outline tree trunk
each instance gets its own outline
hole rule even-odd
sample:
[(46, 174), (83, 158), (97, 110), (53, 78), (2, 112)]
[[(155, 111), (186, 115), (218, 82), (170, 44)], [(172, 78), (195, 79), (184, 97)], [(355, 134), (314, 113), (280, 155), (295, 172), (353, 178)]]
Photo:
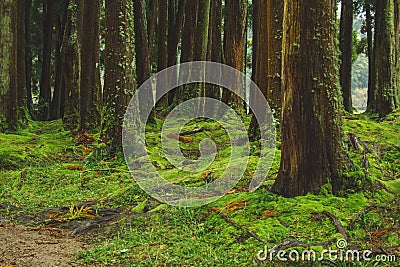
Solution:
[(376, 102), (375, 87), (376, 77), (375, 62), (374, 64), (375, 58), (374, 54), (373, 29), (373, 20), (371, 8), (371, 4), (369, 1), (365, 1), (366, 19), (367, 42), (368, 48), (368, 70), (369, 74), (368, 81), (368, 90), (367, 111), (372, 114), (376, 112)]
[(398, 95), (396, 85), (396, 78), (399, 74), (394, 71), (396, 71), (395, 37), (394, 22), (395, 18), (394, 13), (394, 0), (379, 0), (376, 4), (376, 17), (375, 40), (375, 61), (377, 74), (376, 79), (377, 105), (377, 109), (380, 117), (384, 117), (398, 107), (399, 105)]
[(17, 23), (18, 25), (17, 16), (17, 0), (4, 0), (0, 2), (0, 83), (0, 131), (11, 130), (18, 130), (17, 96)]
[(397, 88), (397, 98), (399, 102), (398, 103), (398, 108), (400, 105), (400, 0), (394, 0), (394, 30), (395, 50), (395, 88)]
[(27, 106), (26, 105), (27, 92), (26, 89), (26, 76), (25, 45), (26, 47), (25, 40), (26, 32), (25, 25), (26, 17), (25, 0), (18, 0), (18, 12), (17, 19), (18, 23), (17, 28), (17, 82), (18, 86), (17, 93), (17, 97), (18, 115), (19, 119), (26, 120), (26, 116), (25, 111)]
[(340, 82), (342, 90), (343, 101), (343, 105), (346, 111), (353, 114), (352, 103), (351, 83), (352, 67), (352, 62), (353, 40), (353, 0), (342, 0), (341, 14), (340, 27), (340, 48), (341, 54), (340, 77)]
[(82, 18), (81, 14), (82, 10), (79, 6), (80, 0), (71, 0), (69, 6), (66, 17), (66, 22), (64, 38), (62, 46), (64, 50), (63, 57), (64, 68), (63, 79), (65, 82), (65, 102), (63, 120), (64, 128), (71, 130), (79, 128), (79, 110), (80, 74), (80, 45), (78, 35), (79, 18)]
[[(168, 23), (168, 1), (164, 0), (159, 0), (158, 7), (159, 7), (158, 12), (159, 12), (158, 21), (158, 41), (157, 39), (158, 47), (158, 51), (157, 70), (159, 71), (163, 70), (168, 67), (168, 52), (167, 41), (168, 35), (167, 37)], [(165, 96), (159, 100), (159, 105), (165, 108), (168, 102), (168, 98), (169, 97)], [(159, 91), (157, 90), (156, 92), (158, 100), (159, 95)], [(168, 81), (162, 81), (162, 83), (168, 83)]]
[[(184, 0), (177, 1), (175, 0), (171, 0), (169, 3), (169, 15), (168, 22), (169, 20), (168, 37), (168, 68), (177, 64), (178, 54), (178, 46), (180, 38), (183, 25), (185, 10), (186, 2), (188, 1)], [(176, 95), (177, 90), (173, 90), (168, 93), (168, 106), (172, 105)], [(179, 77), (170, 77), (176, 79)]]
[[(282, 49), (282, 30), (283, 8), (283, 2), (278, 0), (254, 0), (253, 27), (253, 64), (252, 79), (258, 86), (270, 105), (271, 109), (275, 111), (275, 118), (280, 118), (281, 102), (281, 71)], [(256, 140), (259, 134), (257, 120), (253, 114), (249, 132), (250, 136), (252, 140)], [(258, 99), (252, 99), (251, 102), (257, 105)]]
[[(226, 64), (240, 71), (244, 71), (245, 66), (244, 55), (245, 57), (246, 35), (247, 9), (248, 5), (247, 0), (226, 0), (227, 17), (226, 18), (226, 29), (225, 36), (226, 40), (225, 47), (225, 64)], [(244, 110), (243, 99), (229, 91), (225, 90), (223, 92), (223, 101), (228, 104), (232, 104), (239, 114), (244, 114)], [(238, 91), (244, 90), (242, 83), (244, 81), (233, 81), (234, 85), (238, 86)]]
[(330, 180), (334, 193), (341, 189), (343, 182), (342, 176), (344, 168), (345, 154), (343, 146), (339, 97), (337, 63), (335, 40), (336, 33), (332, 25), (336, 18), (335, 6), (336, 0), (317, 0), (313, 1), (294, 0), (285, 2), (283, 28), (283, 43), (282, 86), (283, 95), (281, 131), (282, 135), (281, 162), (279, 173), (272, 191), (286, 197), (292, 197), (309, 193), (318, 193), (322, 185)]
[(85, 0), (83, 6), (83, 12), (82, 31), (81, 36), (82, 40), (81, 55), (83, 55), (81, 59), (81, 66), (80, 93), (81, 97), (80, 102), (80, 118), (81, 120), (80, 125), (81, 129), (92, 130), (96, 128), (99, 124), (100, 93), (99, 72), (99, 54), (100, 50), (99, 45), (100, 17), (100, 2), (97, 0)]
[[(142, 85), (146, 80), (150, 78), (150, 67), (149, 50), (147, 35), (147, 23), (145, 10), (146, 4), (144, 0), (134, 1), (134, 14), (135, 34), (136, 40), (135, 40), (136, 64), (136, 72), (137, 82), (138, 86)], [(152, 90), (148, 90), (148, 96), (140, 102), (140, 106), (141, 110), (146, 109), (146, 107), (152, 107), (154, 104), (154, 99)], [(149, 118), (149, 122), (154, 122), (154, 112), (152, 112)]]
[(44, 20), (43, 23), (43, 46), (42, 69), (40, 83), (39, 109), (38, 111), (39, 115), (39, 119), (43, 120), (47, 120), (49, 116), (49, 107), (51, 100), (51, 65), (52, 45), (53, 25), (55, 10), (55, 1), (51, 0), (45, 0), (43, 3)]
[(128, 0), (106, 0), (106, 17), (105, 22), (106, 26), (105, 51), (105, 74), (104, 93), (105, 125), (103, 125), (103, 133), (102, 139), (108, 145), (109, 151), (113, 154), (122, 149), (122, 125), (126, 107), (134, 91), (135, 85), (135, 71), (133, 67), (135, 63), (134, 42), (135, 39), (133, 26), (133, 2)]
[(147, 32), (148, 38), (147, 36), (148, 42), (148, 56), (150, 63), (150, 72), (151, 72), (153, 65), (153, 52), (154, 38), (157, 21), (158, 0), (149, 0), (148, 3), (149, 3), (148, 10), (147, 21), (148, 29), (147, 27)]
[(31, 29), (30, 25), (31, 23), (30, 14), (32, 6), (32, 0), (26, 0), (25, 2), (24, 0), (25, 6), (25, 61), (25, 70), (26, 78), (25, 76), (26, 94), (26, 106), (31, 117), (33, 113), (32, 87), (32, 61), (31, 38)]
[[(210, 28), (209, 45), (209, 60), (213, 62), (222, 63), (222, 0), (211, 0), (211, 8), (209, 30)], [(206, 90), (205, 95), (210, 98), (219, 99), (220, 97), (220, 87), (215, 85), (206, 84)]]

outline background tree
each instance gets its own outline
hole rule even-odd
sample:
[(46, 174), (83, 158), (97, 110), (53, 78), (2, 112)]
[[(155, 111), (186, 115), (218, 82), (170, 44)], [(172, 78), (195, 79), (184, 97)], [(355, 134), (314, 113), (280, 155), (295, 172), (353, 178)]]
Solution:
[[(165, 69), (168, 65), (168, 49), (167, 45), (168, 19), (168, 1), (164, 0), (159, 0), (158, 7), (159, 7), (158, 26), (157, 42), (158, 46), (157, 63), (157, 70), (160, 71)], [(166, 108), (167, 106), (168, 99), (165, 95), (159, 103), (159, 106)], [(161, 81), (166, 84), (169, 81)], [(157, 91), (157, 95), (160, 93)]]
[[(398, 75), (400, 74), (396, 73), (395, 31), (394, 0), (380, 0), (376, 2), (376, 14), (375, 37), (375, 56), (376, 78), (375, 87), (377, 98), (377, 110), (380, 117), (384, 117), (399, 106), (398, 92), (396, 86), (396, 80)], [(398, 24), (398, 17), (396, 22)]]
[(99, 123), (100, 94), (101, 90), (100, 85), (99, 58), (100, 46), (99, 42), (100, 26), (100, 1), (96, 0), (85, 0), (83, 4), (83, 17), (82, 26), (77, 29), (82, 31), (81, 36), (82, 39), (81, 54), (85, 56), (81, 56), (81, 68), (80, 91), (80, 126), (82, 129), (93, 130)]
[(353, 112), (352, 108), (351, 75), (352, 69), (353, 47), (353, 14), (354, 16), (353, 7), (353, 0), (342, 0), (341, 10), (340, 29), (340, 49), (341, 53), (340, 76), (340, 82), (342, 90), (343, 101), (343, 105), (346, 111), (351, 113)]
[(374, 11), (375, 0), (364, 0), (364, 6), (366, 17), (366, 25), (367, 43), (368, 65), (368, 88), (367, 111), (370, 113), (376, 113), (376, 101), (375, 88), (376, 78), (375, 61), (374, 63), (375, 58), (374, 51), (375, 53), (374, 44), (374, 35), (373, 30), (374, 26), (373, 9)]
[(338, 75), (336, 67), (338, 63), (336, 54), (335, 41), (336, 34), (332, 26), (336, 18), (335, 0), (319, 0), (313, 1), (294, 0), (285, 2), (283, 28), (284, 28), (283, 39), (282, 87), (283, 93), (281, 132), (282, 133), (281, 162), (279, 173), (273, 188), (273, 192), (289, 197), (304, 195), (310, 192), (318, 193), (323, 184), (330, 181), (334, 191), (338, 191), (343, 183), (342, 177), (344, 168), (344, 151), (342, 140), (342, 132), (339, 100)]
[[(237, 70), (244, 71), (245, 63), (244, 59), (245, 57), (246, 33), (247, 12), (248, 4), (247, 0), (226, 0), (226, 8), (227, 16), (226, 14), (225, 48), (224, 52), (225, 58), (225, 64), (237, 69)], [(232, 104), (239, 113), (244, 114), (244, 109), (243, 100), (237, 95), (230, 92), (231, 91), (224, 90), (222, 100), (226, 103)], [(243, 81), (235, 81), (235, 84), (239, 85)], [(244, 87), (240, 87), (242, 91)]]
[(49, 115), (49, 108), (51, 100), (51, 62), (53, 34), (53, 25), (55, 10), (55, 1), (51, 0), (43, 0), (43, 11), (44, 15), (43, 26), (43, 45), (42, 68), (40, 82), (39, 110), (39, 118), (43, 120), (47, 120)]
[(0, 2), (0, 82), (0, 131), (9, 130), (16, 130), (18, 126), (17, 97), (17, 26), (17, 0), (5, 0)]
[(107, 144), (112, 155), (117, 151), (122, 149), (122, 122), (128, 102), (133, 94), (136, 85), (135, 80), (135, 71), (134, 67), (135, 63), (133, 17), (133, 2), (128, 0), (106, 0), (105, 21), (106, 30), (105, 47), (105, 52), (106, 56), (105, 61), (104, 100), (104, 108), (106, 116), (104, 121), (102, 139)]

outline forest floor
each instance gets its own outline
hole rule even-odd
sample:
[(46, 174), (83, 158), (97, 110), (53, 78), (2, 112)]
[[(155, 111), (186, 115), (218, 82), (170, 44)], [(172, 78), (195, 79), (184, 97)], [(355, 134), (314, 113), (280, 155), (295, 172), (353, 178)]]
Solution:
[[(326, 258), (318, 264), (324, 266), (398, 266), (400, 254), (400, 110), (381, 121), (372, 120), (363, 115), (345, 115), (346, 146), (355, 166), (345, 174), (352, 187), (338, 196), (332, 195), (330, 185), (325, 185), (319, 194), (286, 199), (269, 192), (279, 167), (280, 156), (278, 152), (267, 179), (259, 189), (251, 193), (247, 190), (257, 158), (257, 145), (252, 143), (252, 155), (245, 175), (235, 188), (216, 202), (198, 208), (179, 208), (160, 203), (143, 192), (129, 174), (122, 153), (110, 159), (104, 145), (97, 142), (98, 135), (78, 134), (63, 130), (61, 121), (45, 122), (30, 122), (27, 128), (16, 133), (0, 134), (0, 266), (309, 266), (309, 262), (297, 262), (261, 261), (256, 258), (259, 251), (268, 248), (303, 251), (310, 248), (318, 252), (328, 248), (337, 249), (337, 240), (346, 239), (350, 249), (373, 251), (373, 255), (395, 255), (383, 261), (373, 260), (368, 262), (330, 261)], [(229, 160), (229, 139), (220, 124), (199, 120), (184, 126), (189, 130), (202, 128), (208, 129), (188, 136), (191, 142), (181, 143), (183, 154), (196, 158), (199, 141), (205, 138), (214, 138), (218, 148), (218, 156), (211, 166), (213, 177), (218, 177), (224, 170)], [(158, 121), (147, 130), (147, 145), (151, 160), (168, 180), (181, 185), (197, 186), (207, 183), (205, 178), (209, 173), (184, 173), (172, 168), (162, 151), (159, 132), (163, 122)]]

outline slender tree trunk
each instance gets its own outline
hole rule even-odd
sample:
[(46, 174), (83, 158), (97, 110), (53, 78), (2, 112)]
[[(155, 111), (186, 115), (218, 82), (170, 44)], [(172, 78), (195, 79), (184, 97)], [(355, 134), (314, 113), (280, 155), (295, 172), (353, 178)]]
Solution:
[[(209, 42), (209, 60), (213, 62), (222, 63), (222, 0), (211, 0), (211, 4), (210, 23), (209, 27), (210, 31)], [(206, 90), (205, 95), (210, 98), (219, 99), (220, 97), (220, 87), (215, 85), (210, 85), (206, 85)]]
[(31, 117), (33, 113), (32, 86), (32, 61), (31, 38), (31, 26), (30, 28), (31, 22), (30, 16), (32, 5), (32, 0), (26, 0), (25, 2), (24, 0), (25, 6), (25, 61), (25, 70), (26, 78), (25, 76), (26, 94), (26, 104), (29, 113)]
[(312, 1), (293, 0), (285, 2), (283, 28), (283, 48), (282, 81), (283, 98), (282, 109), (283, 119), (281, 123), (282, 127), (282, 146), (281, 163), (279, 173), (272, 191), (289, 198), (311, 192), (318, 193), (322, 185), (330, 180), (334, 192), (340, 190), (343, 184), (343, 176), (345, 154), (343, 146), (339, 98), (340, 92), (338, 86), (338, 74), (336, 67), (338, 63), (336, 55), (335, 39), (336, 33), (333, 29), (332, 24), (336, 19), (335, 0), (318, 0)]
[[(157, 70), (159, 71), (163, 70), (168, 67), (168, 49), (167, 45), (168, 15), (168, 1), (164, 0), (159, 0), (158, 7), (159, 5), (158, 28), (158, 51)], [(169, 97), (165, 96), (160, 100), (159, 105), (165, 108), (168, 102), (168, 98)], [(161, 96), (159, 96), (159, 92), (160, 91), (156, 90), (157, 98)], [(165, 84), (169, 81), (160, 81)]]
[(105, 53), (107, 56), (105, 59), (105, 78), (104, 93), (106, 116), (105, 120), (106, 124), (103, 127), (103, 141), (107, 143), (111, 154), (122, 149), (122, 126), (124, 113), (135, 87), (135, 71), (133, 67), (135, 63), (134, 42), (135, 39), (133, 26), (133, 2), (128, 0), (106, 0), (106, 26)]
[[(178, 54), (178, 46), (180, 38), (183, 25), (186, 4), (187, 0), (179, 0), (181, 1), (174, 0), (169, 1), (169, 15), (168, 19), (169, 23), (168, 34), (168, 68), (177, 64)], [(177, 90), (173, 90), (168, 93), (168, 106), (172, 105), (176, 95)], [(176, 79), (179, 77), (171, 77), (171, 79)]]
[(394, 0), (394, 26), (395, 54), (395, 88), (397, 88), (397, 98), (399, 102), (398, 103), (398, 107), (400, 107), (400, 0)]
[(81, 55), (82, 55), (81, 62), (81, 66), (80, 93), (81, 97), (80, 102), (80, 120), (81, 118), (80, 126), (82, 129), (91, 130), (95, 129), (99, 124), (100, 93), (99, 72), (99, 54), (100, 50), (99, 45), (100, 17), (100, 2), (97, 0), (85, 0), (83, 6), (83, 14), (82, 31), (81, 36), (82, 40)]
[(63, 45), (64, 51), (63, 56), (64, 68), (63, 79), (65, 82), (65, 105), (63, 119), (64, 128), (71, 130), (79, 128), (79, 110), (80, 74), (80, 45), (78, 35), (78, 25), (82, 25), (79, 21), (82, 17), (81, 15), (82, 9), (80, 9), (80, 0), (71, 0), (67, 11), (65, 32), (64, 36)]
[(394, 0), (379, 0), (376, 4), (376, 18), (375, 41), (375, 61), (377, 74), (376, 81), (377, 103), (377, 109), (380, 117), (384, 117), (395, 109), (399, 107), (399, 103), (398, 94), (396, 86), (396, 78), (399, 74), (394, 71), (396, 71), (395, 44), (394, 36), (395, 38), (394, 22), (395, 18), (394, 13)]
[(43, 120), (47, 120), (49, 116), (49, 107), (51, 100), (51, 65), (52, 45), (53, 25), (55, 10), (55, 1), (51, 0), (45, 0), (43, 3), (44, 20), (43, 23), (43, 49), (42, 66), (42, 70), (40, 84), (39, 109), (39, 119)]
[(160, 0), (149, 0), (148, 3), (149, 3), (147, 19), (147, 23), (148, 27), (147, 30), (148, 38), (147, 36), (148, 42), (148, 56), (150, 63), (150, 72), (151, 72), (153, 65), (153, 50), (155, 31), (157, 23), (158, 11), (158, 1)]
[[(227, 18), (226, 16), (225, 49), (225, 63), (230, 66), (240, 71), (244, 71), (245, 65), (244, 57), (246, 42), (246, 31), (247, 11), (248, 5), (247, 0), (226, 0)], [(243, 100), (237, 95), (230, 92), (231, 91), (223, 90), (223, 101), (228, 104), (232, 104), (235, 109), (241, 114), (244, 114), (244, 109)], [(235, 81), (234, 84), (239, 90), (244, 90), (243, 85), (243, 81)]]
[(352, 64), (353, 38), (353, 0), (342, 0), (341, 16), (340, 27), (340, 46), (341, 54), (340, 77), (340, 82), (342, 90), (343, 101), (343, 105), (346, 111), (353, 114), (352, 99), (351, 86)]
[[(146, 4), (144, 0), (134, 1), (134, 14), (135, 34), (136, 40), (135, 40), (136, 64), (136, 72), (137, 82), (138, 86), (142, 85), (146, 80), (150, 78), (150, 67), (149, 50), (147, 35), (147, 23), (145, 10)], [(146, 98), (141, 100), (140, 105), (141, 111), (142, 113), (143, 108), (150, 107), (154, 106), (154, 99), (152, 90), (148, 90), (148, 94)], [(154, 122), (154, 112), (152, 112), (149, 118), (149, 122)]]
[(371, 4), (367, 1), (364, 3), (366, 12), (366, 27), (367, 33), (368, 55), (368, 70), (369, 74), (368, 81), (368, 90), (367, 111), (370, 113), (376, 113), (376, 99), (375, 92), (376, 72), (375, 67), (374, 44), (373, 40), (374, 38), (373, 31), (374, 23), (371, 11)]
[(25, 40), (26, 32), (25, 25), (26, 17), (25, 0), (18, 0), (17, 29), (17, 82), (18, 86), (17, 93), (17, 97), (18, 115), (21, 120), (26, 120), (26, 116), (25, 112), (26, 108), (26, 99), (27, 95), (26, 88), (26, 64), (25, 57), (26, 59), (25, 52)]

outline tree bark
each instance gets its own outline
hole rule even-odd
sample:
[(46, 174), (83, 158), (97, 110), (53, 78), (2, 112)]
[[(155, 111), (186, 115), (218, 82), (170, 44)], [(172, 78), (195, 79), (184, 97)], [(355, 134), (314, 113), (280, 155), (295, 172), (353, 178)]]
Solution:
[(25, 70), (26, 78), (25, 76), (26, 94), (26, 106), (31, 117), (33, 113), (32, 87), (32, 61), (31, 38), (31, 29), (30, 25), (31, 23), (30, 14), (32, 6), (32, 0), (26, 0), (25, 2), (24, 0), (25, 6), (25, 61)]
[(82, 40), (81, 53), (83, 55), (81, 59), (81, 66), (80, 93), (81, 97), (80, 102), (80, 125), (81, 129), (94, 130), (99, 124), (100, 93), (99, 62), (99, 54), (100, 50), (99, 43), (100, 19), (100, 2), (97, 0), (85, 0), (83, 6), (83, 12), (82, 31), (81, 36)]
[[(226, 16), (225, 49), (225, 64), (226, 64), (240, 71), (244, 71), (245, 65), (244, 57), (245, 59), (246, 33), (247, 11), (248, 5), (247, 0), (226, 0), (227, 18)], [(233, 105), (239, 114), (244, 114), (244, 109), (243, 100), (237, 95), (230, 92), (231, 91), (224, 90), (222, 99), (224, 103)], [(237, 86), (238, 92), (244, 90), (243, 85), (243, 81), (234, 81), (232, 85)]]
[(27, 94), (26, 87), (26, 77), (25, 44), (25, 38), (26, 34), (25, 23), (26, 19), (25, 0), (18, 0), (17, 29), (17, 85), (18, 83), (17, 95), (18, 117), (24, 121), (26, 120), (26, 113), (25, 115)]
[[(168, 67), (168, 52), (167, 41), (168, 35), (167, 37), (168, 23), (168, 1), (164, 0), (159, 0), (158, 6), (159, 6), (158, 13), (159, 11), (158, 22), (158, 51), (157, 70), (159, 71), (163, 70)], [(166, 108), (168, 101), (168, 96), (163, 96), (163, 98), (159, 100), (159, 106)], [(160, 97), (158, 89), (156, 92), (157, 98)], [(168, 83), (168, 81), (160, 81), (163, 83)]]
[(380, 117), (384, 117), (394, 110), (399, 107), (399, 103), (398, 94), (396, 86), (396, 78), (399, 74), (395, 72), (396, 70), (395, 35), (394, 24), (395, 20), (394, 11), (394, 0), (379, 0), (376, 4), (376, 17), (375, 40), (375, 62), (377, 74), (376, 79), (377, 105), (377, 110)]
[(353, 114), (352, 99), (351, 86), (352, 64), (353, 38), (353, 0), (342, 0), (341, 14), (340, 25), (340, 49), (341, 53), (340, 76), (340, 82), (342, 90), (343, 104), (346, 111)]
[(374, 21), (372, 16), (371, 5), (370, 1), (365, 1), (366, 19), (367, 42), (368, 48), (368, 70), (369, 74), (368, 81), (368, 92), (367, 107), (367, 111), (372, 114), (376, 112), (376, 98), (375, 91), (376, 73), (375, 66), (374, 43), (373, 38), (374, 40), (373, 29)]
[(82, 10), (79, 5), (80, 0), (71, 0), (69, 6), (66, 17), (66, 24), (64, 38), (62, 47), (64, 51), (63, 56), (64, 69), (63, 78), (65, 82), (65, 102), (63, 120), (64, 127), (68, 130), (73, 130), (79, 128), (79, 110), (80, 74), (80, 44), (78, 36), (78, 32), (79, 18), (82, 18), (81, 14)]
[(130, 98), (133, 94), (135, 86), (135, 71), (134, 66), (135, 62), (134, 43), (135, 38), (133, 26), (133, 2), (128, 0), (106, 0), (106, 17), (105, 22), (106, 26), (105, 53), (106, 57), (105, 60), (104, 107), (106, 116), (103, 128), (102, 140), (106, 143), (111, 154), (122, 149), (122, 126), (124, 114)]
[(43, 23), (43, 48), (42, 65), (42, 69), (40, 83), (39, 109), (39, 119), (43, 120), (47, 120), (49, 116), (49, 108), (51, 100), (51, 65), (52, 45), (53, 25), (55, 10), (55, 1), (51, 0), (45, 0), (43, 3), (44, 20)]
[(336, 33), (332, 26), (336, 18), (335, 6), (336, 0), (319, 0), (313, 1), (294, 0), (285, 2), (283, 28), (283, 41), (282, 88), (283, 94), (281, 131), (282, 135), (281, 158), (282, 158), (278, 176), (272, 190), (277, 193), (286, 197), (292, 197), (309, 193), (318, 193), (322, 185), (330, 180), (334, 192), (339, 191), (343, 185), (343, 171), (345, 167), (345, 154), (342, 141), (342, 121), (340, 113), (338, 78), (335, 39)]

